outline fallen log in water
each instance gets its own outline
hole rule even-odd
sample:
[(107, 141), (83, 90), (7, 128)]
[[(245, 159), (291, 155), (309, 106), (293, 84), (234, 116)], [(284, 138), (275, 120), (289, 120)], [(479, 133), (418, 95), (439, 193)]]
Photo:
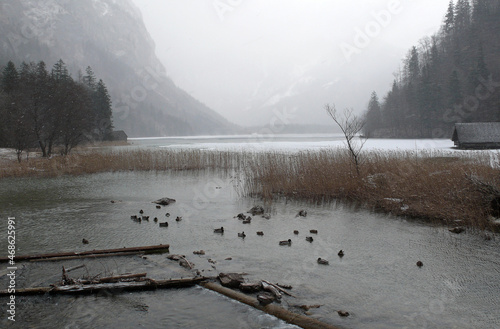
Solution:
[(224, 287), (216, 283), (204, 281), (199, 284), (206, 288), (224, 295), (230, 298), (246, 304), (289, 323), (299, 326), (306, 329), (339, 329), (334, 326), (304, 315), (292, 312), (274, 304), (261, 305), (257, 299), (234, 290)]
[[(79, 284), (75, 284), (62, 286), (44, 287), (27, 288), (21, 289), (16, 289), (14, 295), (33, 295), (49, 293), (52, 294), (87, 294), (96, 293), (103, 290), (110, 291), (122, 291), (145, 290), (149, 290), (173, 288), (187, 287), (195, 285), (203, 280), (214, 279), (213, 277), (198, 277), (194, 278), (173, 279), (163, 280), (144, 279), (144, 281), (123, 282), (107, 283), (87, 284), (83, 285)], [(13, 294), (7, 290), (0, 290), (0, 296), (6, 296)]]
[(99, 279), (99, 282), (104, 283), (111, 283), (118, 282), (125, 279), (141, 279), (146, 277), (147, 273), (140, 273), (136, 274), (129, 274), (119, 275), (108, 277), (104, 277)]
[[(76, 258), (106, 256), (114, 256), (119, 255), (125, 253), (139, 253), (143, 252), (148, 253), (165, 252), (169, 252), (169, 244), (164, 245), (160, 245), (148, 246), (124, 248), (113, 249), (97, 250), (86, 251), (80, 252), (75, 252), (53, 253), (49, 254), (27, 255), (15, 256), (15, 261), (34, 260), (52, 260), (67, 259)], [(9, 261), (9, 257), (0, 257), (0, 263)]]

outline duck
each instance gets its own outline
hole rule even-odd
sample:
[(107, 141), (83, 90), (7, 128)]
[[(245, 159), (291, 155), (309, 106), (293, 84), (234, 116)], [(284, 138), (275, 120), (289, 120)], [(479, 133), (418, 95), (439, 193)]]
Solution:
[(300, 210), (296, 216), (297, 217), (306, 217), (307, 215), (307, 211), (305, 210)]
[(423, 266), (423, 262), (419, 260), (419, 262), (418, 260), (416, 264), (418, 267), (422, 267)]
[(156, 205), (156, 209), (161, 209), (161, 205)]
[(243, 231), (242, 233), (238, 233), (238, 237), (245, 238), (246, 236), (246, 235)]
[(159, 223), (159, 227), (168, 227), (168, 222), (162, 222), (164, 223)]
[(465, 231), (465, 228), (461, 227), (455, 227), (451, 229), (448, 230), (451, 232), (457, 234), (459, 234)]
[(309, 233), (313, 234), (317, 234), (319, 232), (315, 229), (313, 229), (309, 231), (311, 232)]
[(170, 213), (166, 213), (165, 217), (166, 215), (166, 217), (170, 217)]
[(257, 235), (262, 236), (264, 235), (263, 231), (257, 231), (257, 233), (256, 231)]
[(299, 233), (299, 231), (298, 230), (294, 230), (293, 234), (294, 233), (296, 235), (300, 234)]
[(142, 216), (142, 220), (144, 220), (149, 221), (149, 217), (151, 216)]
[(313, 242), (313, 238), (309, 236), (308, 237), (307, 236), (305, 240), (309, 242)]
[(138, 212), (141, 214), (145, 213), (144, 212), (142, 209)]
[(155, 223), (158, 222), (158, 218), (156, 217), (154, 217), (154, 221)]
[(318, 264), (327, 265), (329, 265), (329, 262), (327, 260), (320, 258), (318, 258), (317, 261)]
[(224, 228), (222, 227), (220, 228), (214, 229), (214, 233), (224, 233)]
[(291, 239), (287, 239), (289, 240), (280, 241), (279, 244), (280, 245), (289, 245), (290, 247), (291, 243)]
[(182, 220), (182, 216), (177, 216), (175, 220), (178, 222)]
[(131, 218), (133, 220), (137, 220), (138, 219), (137, 215), (132, 215)]
[(340, 257), (343, 257), (344, 255), (344, 251), (342, 250), (341, 249), (338, 253), (339, 258)]
[(339, 310), (336, 312), (340, 315), (338, 316), (345, 317), (346, 317), (350, 315), (350, 313), (346, 311), (340, 310)]
[(89, 244), (89, 241), (87, 239), (83, 238), (82, 241), (83, 244)]

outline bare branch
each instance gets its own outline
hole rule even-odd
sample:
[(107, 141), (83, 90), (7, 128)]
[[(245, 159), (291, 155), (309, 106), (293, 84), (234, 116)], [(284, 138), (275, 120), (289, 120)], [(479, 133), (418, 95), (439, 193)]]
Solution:
[(334, 105), (325, 104), (325, 109), (342, 131), (347, 143), (347, 147), (352, 160), (355, 165), (358, 176), (359, 174), (359, 168), (360, 160), (359, 156), (366, 140), (366, 138), (358, 139), (360, 138), (354, 139), (357, 137), (364, 126), (364, 121), (353, 113), (353, 109), (349, 108), (345, 109), (342, 115), (338, 113)]

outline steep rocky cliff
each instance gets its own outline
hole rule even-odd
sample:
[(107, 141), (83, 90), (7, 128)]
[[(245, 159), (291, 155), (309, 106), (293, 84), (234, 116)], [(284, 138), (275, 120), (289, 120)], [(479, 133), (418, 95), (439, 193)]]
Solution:
[(167, 76), (165, 68), (156, 56), (154, 43), (143, 23), (141, 13), (130, 0), (13, 0), (0, 2), (0, 65), (4, 66), (9, 59), (17, 63), (44, 60), (49, 68), (59, 59), (63, 59), (75, 79), (90, 65), (97, 77), (104, 80), (112, 97), (114, 113), (113, 117), (115, 129), (123, 129), (131, 136), (157, 136), (203, 134), (220, 134), (233, 132), (234, 128), (232, 124), (176, 86), (172, 80)]

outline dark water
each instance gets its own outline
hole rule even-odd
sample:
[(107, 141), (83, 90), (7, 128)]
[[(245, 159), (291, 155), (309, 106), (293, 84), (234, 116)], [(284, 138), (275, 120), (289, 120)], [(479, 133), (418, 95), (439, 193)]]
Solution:
[[(282, 303), (287, 308), (296, 304), (322, 304), (320, 308), (311, 310), (311, 316), (344, 328), (500, 328), (500, 240), (498, 236), (486, 242), (481, 234), (452, 235), (446, 229), (334, 205), (317, 206), (283, 201), (270, 206), (271, 219), (256, 217), (247, 225), (232, 217), (251, 208), (258, 200), (240, 197), (238, 177), (206, 173), (106, 173), (86, 176), (45, 179), (5, 179), (0, 182), (1, 217), (4, 228), (0, 230), (0, 255), (7, 255), (6, 216), (16, 216), (17, 254), (126, 247), (169, 243), (171, 252), (183, 254), (207, 275), (230, 271), (247, 272), (249, 280), (263, 279), (292, 285), (297, 299), (286, 297)], [(75, 297), (24, 297), (18, 299), (16, 324), (12, 327), (4, 310), (0, 314), (0, 327), (41, 328), (284, 328), (291, 327), (278, 320), (196, 286), (190, 289)], [(145, 260), (136, 256), (86, 261), (86, 271), (100, 274), (148, 271), (148, 276), (160, 279), (192, 275), (161, 255), (154, 255)], [(81, 260), (52, 263), (27, 263), (19, 271), (18, 286), (45, 285), (56, 282), (60, 277), (61, 266), (76, 266)], [(158, 210), (151, 202), (165, 196), (177, 199), (176, 203)], [(151, 218), (149, 222), (135, 223), (129, 219), (141, 209)], [(160, 228), (152, 220), (155, 216), (170, 223), (169, 228)], [(340, 309), (350, 311), (351, 317), (341, 318), (335, 312)], [(329, 259), (329, 267), (316, 264), (317, 257)], [(214, 235), (213, 228), (225, 227), (225, 235)], [(307, 218), (295, 217), (299, 209), (307, 209)], [(5, 265), (2, 266), (1, 288), (6, 286)], [(279, 246), (278, 241), (292, 239), (292, 246)], [(206, 256), (195, 256), (192, 251), (204, 249)], [(336, 256), (340, 248), (346, 252), (343, 258)], [(305, 236), (314, 236), (313, 243), (305, 242)], [(243, 231), (248, 235), (244, 240), (236, 236)], [(308, 234), (309, 229), (318, 229), (318, 235)], [(90, 240), (90, 245), (82, 245), (82, 237)], [(424, 261), (421, 269), (415, 265), (417, 260)], [(183, 216), (181, 223), (174, 220), (175, 216)], [(264, 236), (257, 236), (255, 231), (264, 231)], [(216, 261), (213, 268), (207, 259)]]

